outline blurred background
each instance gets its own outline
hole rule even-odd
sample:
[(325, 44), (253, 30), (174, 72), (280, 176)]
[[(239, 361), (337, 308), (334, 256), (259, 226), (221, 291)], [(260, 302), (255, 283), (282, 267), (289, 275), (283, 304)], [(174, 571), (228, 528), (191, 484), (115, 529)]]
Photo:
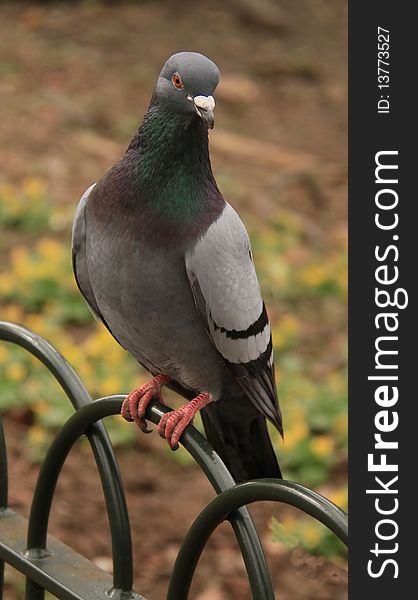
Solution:
[[(277, 380), (285, 424), (284, 443), (272, 432), (285, 477), (316, 489), (346, 509), (347, 425), (346, 356), (347, 243), (346, 218), (347, 157), (346, 118), (347, 101), (346, 4), (343, 0), (249, 0), (109, 2), (86, 0), (82, 2), (2, 2), (0, 9), (0, 253), (0, 318), (25, 325), (50, 340), (77, 370), (93, 397), (125, 392), (143, 382), (147, 375), (92, 318), (72, 278), (70, 250), (71, 221), (79, 198), (123, 153), (146, 110), (157, 75), (169, 54), (182, 50), (202, 51), (218, 64), (222, 77), (217, 93), (216, 125), (210, 137), (213, 168), (222, 193), (241, 215), (249, 231), (259, 277), (273, 327)], [(183, 449), (173, 454), (156, 434), (145, 436), (117, 416), (107, 422), (120, 461), (131, 516), (137, 571), (136, 590), (153, 600), (163, 598), (179, 544), (195, 516), (214, 495), (208, 483)], [(44, 369), (21, 350), (0, 344), (0, 410), (4, 412), (10, 460), (10, 494), (12, 507), (26, 516), (38, 467), (53, 434), (72, 412), (68, 400)], [(347, 597), (346, 555), (340, 543), (320, 525), (288, 508), (267, 504), (251, 508), (270, 562), (277, 593), (282, 600), (337, 600)], [(81, 443), (67, 460), (54, 505), (51, 532), (107, 570), (111, 568), (109, 538), (100, 486), (88, 445)], [(201, 560), (191, 597), (197, 600), (250, 599), (244, 567), (228, 525), (218, 529)], [(8, 596), (12, 600), (23, 597), (23, 581), (13, 570), (7, 570)], [(173, 393), (166, 401), (175, 407), (180, 403)]]

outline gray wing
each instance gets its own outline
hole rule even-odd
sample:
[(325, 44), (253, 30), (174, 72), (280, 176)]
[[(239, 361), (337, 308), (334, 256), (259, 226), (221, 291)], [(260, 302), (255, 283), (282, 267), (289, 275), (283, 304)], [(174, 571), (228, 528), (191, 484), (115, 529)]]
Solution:
[(249, 398), (266, 417), (273, 422), (282, 434), (282, 421), (276, 391), (270, 327), (265, 307), (261, 297), (259, 285), (252, 257), (249, 237), (243, 224), (237, 214), (228, 203), (218, 220), (213, 223), (191, 251), (186, 254), (186, 269), (197, 307), (204, 321), (211, 339)]
[(72, 258), (73, 270), (76, 282), (90, 309), (94, 317), (98, 320), (102, 322), (108, 327), (98, 307), (90, 281), (87, 263), (86, 244), (86, 208), (90, 193), (96, 184), (93, 184), (85, 191), (78, 204), (73, 222), (72, 235)]

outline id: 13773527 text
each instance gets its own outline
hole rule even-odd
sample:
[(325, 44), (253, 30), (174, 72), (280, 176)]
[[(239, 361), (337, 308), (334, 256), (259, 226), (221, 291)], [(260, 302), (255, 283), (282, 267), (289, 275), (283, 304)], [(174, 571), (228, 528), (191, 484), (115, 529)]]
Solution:
[(390, 34), (389, 30), (378, 26), (377, 31), (377, 82), (379, 91), (377, 104), (378, 114), (389, 114), (390, 108), (389, 96), (390, 74), (389, 62), (390, 54)]

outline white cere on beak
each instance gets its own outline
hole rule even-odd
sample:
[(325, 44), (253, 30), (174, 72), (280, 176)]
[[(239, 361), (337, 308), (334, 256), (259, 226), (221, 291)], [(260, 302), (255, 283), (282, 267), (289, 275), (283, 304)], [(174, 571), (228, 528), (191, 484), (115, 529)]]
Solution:
[(193, 101), (194, 105), (195, 105), (196, 111), (201, 117), (202, 115), (199, 109), (206, 111), (212, 111), (215, 107), (215, 101), (212, 95), (206, 96), (200, 95), (193, 97), (189, 95), (188, 98), (189, 100)]
[(213, 110), (215, 107), (215, 101), (213, 97), (214, 96), (205, 96), (202, 95), (194, 97), (194, 102), (197, 107), (202, 109), (205, 110)]

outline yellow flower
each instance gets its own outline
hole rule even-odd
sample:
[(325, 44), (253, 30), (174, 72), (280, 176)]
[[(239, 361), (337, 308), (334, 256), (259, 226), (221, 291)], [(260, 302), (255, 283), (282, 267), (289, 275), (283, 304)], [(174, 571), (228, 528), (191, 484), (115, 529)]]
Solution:
[(345, 377), (339, 373), (330, 373), (327, 379), (328, 386), (330, 387), (331, 391), (337, 394), (343, 394), (347, 391), (347, 386)]
[(24, 316), (21, 307), (14, 304), (10, 304), (2, 308), (2, 320), (8, 321), (16, 323), (20, 323), (24, 320)]
[(314, 264), (309, 266), (302, 272), (300, 277), (302, 282), (310, 286), (316, 287), (320, 285), (326, 281), (328, 276), (326, 270), (323, 265)]
[(268, 277), (270, 284), (272, 284), (279, 288), (287, 286), (289, 271), (288, 265), (284, 261), (280, 261), (276, 256), (274, 260), (270, 258), (266, 265), (266, 269)]
[(273, 345), (275, 350), (279, 350), (283, 348), (285, 346), (286, 342), (286, 338), (283, 331), (281, 329), (279, 325), (276, 325), (272, 330), (272, 337)]
[(310, 447), (314, 455), (318, 457), (324, 457), (329, 455), (333, 452), (334, 448), (334, 440), (328, 435), (319, 435), (314, 437), (310, 442)]
[(11, 251), (11, 261), (13, 273), (18, 277), (24, 280), (31, 280), (33, 274), (32, 267), (33, 267), (29, 252), (27, 248), (23, 246), (15, 246)]
[(40, 255), (44, 258), (49, 259), (56, 262), (59, 261), (62, 256), (63, 252), (63, 247), (60, 243), (53, 239), (49, 238), (41, 238), (37, 243), (36, 247)]
[(283, 315), (280, 321), (279, 327), (284, 331), (285, 331), (287, 335), (292, 335), (296, 333), (299, 329), (299, 323), (295, 316), (289, 313)]
[(16, 199), (16, 192), (14, 188), (9, 184), (5, 184), (1, 186), (0, 187), (0, 197), (2, 201), (2, 204), (6, 207), (12, 202)]
[(2, 273), (0, 276), (0, 294), (7, 296), (14, 291), (15, 287), (15, 281), (13, 277), (10, 273)]
[(318, 545), (321, 540), (322, 536), (322, 532), (321, 531), (320, 526), (315, 523), (310, 523), (305, 526), (302, 531), (302, 536), (304, 541), (308, 547), (312, 548)]
[(337, 417), (334, 423), (334, 428), (337, 433), (342, 434), (347, 434), (348, 428), (348, 418), (347, 414), (342, 414)]
[(338, 506), (346, 510), (348, 506), (348, 491), (346, 487), (342, 488), (338, 489), (332, 491), (327, 494), (329, 500)]
[(7, 348), (5, 343), (0, 343), (0, 363), (5, 363), (9, 357), (9, 352)]
[(107, 377), (102, 379), (99, 384), (98, 388), (100, 393), (104, 396), (120, 393), (123, 390), (120, 388), (124, 387), (119, 377), (111, 375)]
[(18, 362), (16, 362), (11, 364), (6, 367), (5, 372), (6, 378), (10, 379), (14, 381), (21, 381), (26, 377), (27, 371), (23, 364)]
[(284, 441), (284, 449), (287, 451), (293, 449), (299, 442), (307, 437), (309, 432), (307, 425), (305, 421), (300, 421), (293, 424), (289, 427), (286, 430)]
[(46, 439), (46, 435), (45, 430), (41, 427), (37, 425), (35, 425), (30, 428), (29, 433), (29, 440), (31, 444), (35, 445), (42, 444)]
[(50, 406), (47, 401), (43, 400), (40, 400), (35, 403), (33, 407), (35, 412), (39, 415), (47, 414), (50, 409)]
[[(39, 380), (34, 377), (29, 377), (25, 383), (25, 388), (29, 394), (33, 397), (37, 394), (38, 394), (42, 386), (42, 385)], [(38, 359), (34, 358), (36, 357), (31, 356), (30, 359), (34, 362), (36, 361), (37, 364), (39, 364)]]
[(86, 379), (90, 379), (91, 377), (94, 373), (92, 367), (90, 363), (84, 360), (79, 362), (78, 368), (78, 372), (81, 378)]
[(275, 365), (275, 378), (277, 383), (279, 384), (282, 380), (282, 371), (280, 367), (276, 363)]
[(275, 324), (272, 330), (272, 335), (274, 348), (281, 349), (286, 346), (286, 345), (298, 332), (300, 327), (299, 323), (294, 315), (287, 313)]
[(83, 350), (91, 357), (95, 358), (99, 357), (103, 355), (103, 350), (106, 339), (103, 335), (102, 328), (98, 328), (94, 333), (89, 336), (83, 344)]
[(43, 316), (39, 314), (29, 314), (25, 319), (25, 326), (37, 333), (46, 337), (47, 337), (47, 329), (46, 322)]
[(290, 407), (289, 406), (288, 416), (292, 423), (297, 422), (304, 422), (306, 419), (306, 412), (303, 406), (302, 406), (295, 403)]
[(58, 342), (57, 346), (59, 351), (68, 363), (72, 366), (77, 369), (77, 365), (80, 363), (83, 358), (80, 353), (76, 345), (67, 338), (63, 336)]
[(31, 199), (37, 198), (45, 193), (45, 187), (43, 182), (38, 178), (31, 177), (27, 178), (23, 181), (22, 187), (25, 194)]

